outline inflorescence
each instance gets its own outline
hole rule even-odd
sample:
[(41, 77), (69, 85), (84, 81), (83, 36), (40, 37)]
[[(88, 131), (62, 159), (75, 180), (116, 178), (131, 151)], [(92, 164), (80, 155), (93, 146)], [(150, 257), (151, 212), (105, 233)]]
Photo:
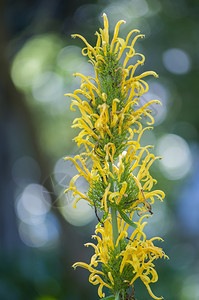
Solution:
[[(72, 158), (67, 156), (65, 160), (71, 160), (79, 173), (73, 177), (66, 191), (72, 190), (75, 198), (74, 205), (75, 209), (78, 201), (82, 199), (86, 200), (95, 210), (99, 223), (95, 231), (93, 238), (97, 240), (97, 244), (87, 242), (86, 246), (92, 246), (95, 252), (89, 263), (78, 262), (73, 265), (74, 269), (78, 266), (88, 269), (90, 273), (89, 280), (94, 285), (99, 284), (98, 291), (100, 298), (105, 297), (102, 287), (107, 287), (112, 295), (112, 299), (134, 299), (134, 282), (138, 277), (142, 280), (153, 299), (162, 299), (162, 297), (155, 297), (149, 285), (159, 280), (154, 264), (154, 260), (167, 257), (161, 248), (155, 246), (153, 241), (162, 239), (156, 237), (148, 240), (143, 230), (147, 222), (143, 220), (152, 214), (152, 206), (156, 197), (163, 202), (164, 192), (153, 188), (157, 181), (151, 175), (149, 170), (154, 161), (161, 158), (150, 152), (152, 145), (142, 147), (140, 141), (144, 131), (152, 129), (154, 119), (149, 108), (151, 104), (160, 104), (159, 100), (151, 100), (141, 107), (139, 98), (148, 91), (149, 87), (144, 78), (150, 75), (157, 77), (156, 73), (151, 71), (145, 72), (140, 75), (134, 75), (139, 65), (143, 65), (145, 59), (144, 55), (135, 52), (134, 45), (137, 39), (144, 36), (137, 30), (130, 31), (125, 40), (118, 36), (120, 25), (126, 21), (121, 20), (116, 24), (112, 40), (109, 42), (109, 29), (107, 16), (103, 13), (104, 28), (96, 32), (97, 38), (96, 46), (92, 47), (81, 35), (76, 34), (72, 37), (79, 37), (86, 45), (81, 54), (88, 57), (93, 66), (95, 73), (95, 78), (77, 73), (73, 75), (81, 77), (81, 84), (80, 88), (66, 95), (72, 98), (71, 110), (75, 110), (75, 105), (79, 110), (82, 116), (75, 119), (72, 126), (81, 129), (80, 133), (74, 139), (79, 147), (83, 144), (86, 151)], [(89, 183), (88, 193), (83, 193), (76, 188), (76, 182), (81, 175)], [(98, 218), (98, 211), (103, 213), (103, 219)], [(133, 233), (129, 234), (127, 230), (133, 226)], [(147, 120), (147, 126), (143, 126), (143, 118)], [(135, 223), (135, 213), (139, 216), (139, 220)], [(135, 64), (130, 64), (132, 58), (136, 58)], [(88, 166), (88, 160), (92, 160), (92, 167)], [(131, 288), (131, 298), (129, 292)]]

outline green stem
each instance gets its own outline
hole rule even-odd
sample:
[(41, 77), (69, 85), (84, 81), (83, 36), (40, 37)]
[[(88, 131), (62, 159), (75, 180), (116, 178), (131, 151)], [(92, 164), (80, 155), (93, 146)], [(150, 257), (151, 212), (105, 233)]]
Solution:
[[(113, 239), (113, 243), (115, 247), (119, 234), (118, 230), (117, 213), (117, 208), (112, 206), (111, 207), (111, 213), (112, 225)], [(111, 172), (113, 175), (113, 167), (112, 162), (109, 162), (110, 173)], [(113, 181), (111, 178), (111, 185), (110, 189), (113, 193), (114, 192), (114, 188)], [(120, 298), (120, 292), (118, 292), (115, 296), (115, 300), (119, 300)], [(119, 253), (120, 251), (120, 243), (118, 243), (118, 248), (117, 246)]]
[[(111, 211), (112, 225), (113, 237), (113, 241), (114, 245), (116, 244), (119, 234), (118, 230), (117, 213), (117, 208), (116, 208), (112, 206), (111, 207)], [(112, 162), (109, 162), (110, 172), (113, 173), (113, 167)], [(111, 191), (114, 192), (113, 180), (111, 178)], [(118, 249), (120, 252), (120, 246), (118, 243)]]
[(113, 238), (113, 242), (115, 246), (117, 239), (119, 235), (118, 230), (117, 215), (117, 209), (113, 207), (111, 207), (111, 214), (112, 222)]
[(115, 296), (115, 300), (119, 300), (120, 298), (120, 293), (118, 292)]

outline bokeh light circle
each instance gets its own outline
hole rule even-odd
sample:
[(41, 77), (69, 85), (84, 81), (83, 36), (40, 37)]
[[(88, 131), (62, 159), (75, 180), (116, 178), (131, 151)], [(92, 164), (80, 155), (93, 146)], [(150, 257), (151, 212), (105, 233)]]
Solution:
[[(142, 0), (133, 0), (135, 1), (131, 1), (115, 2), (110, 4), (102, 11), (105, 12), (109, 17), (109, 22), (111, 30), (113, 30), (116, 22), (118, 22), (118, 20), (124, 19), (127, 23), (132, 21), (132, 18), (135, 19), (139, 20), (140, 17), (144, 16), (148, 13), (149, 9), (147, 2), (148, 1)], [(99, 17), (100, 21), (101, 23), (102, 21), (101, 15), (104, 13), (101, 13)]]
[(45, 219), (45, 221), (39, 224), (27, 224), (21, 221), (19, 222), (18, 227), (19, 234), (22, 240), (27, 246), (36, 248), (43, 247), (49, 247), (56, 246), (58, 241), (59, 241), (59, 225), (57, 220), (53, 214), (49, 213)]
[(190, 57), (189, 56), (186, 52), (182, 50), (177, 48), (173, 48), (168, 50), (163, 53), (163, 63), (167, 70), (175, 74), (183, 74), (187, 73), (190, 69), (191, 65)]
[(32, 90), (33, 95), (35, 99), (41, 102), (56, 102), (59, 98), (63, 96), (64, 92), (64, 85), (63, 78), (59, 75), (51, 71), (49, 71), (41, 74), (36, 77), (33, 83)]
[(167, 134), (162, 137), (159, 140), (157, 144), (157, 150), (158, 156), (164, 157), (163, 158), (160, 162), (160, 167), (162, 172), (165, 177), (169, 179), (174, 180), (180, 179), (187, 175), (187, 173), (191, 170), (192, 162), (192, 158), (189, 146), (187, 142), (181, 137), (177, 135), (173, 134)]
[[(83, 226), (88, 224), (95, 218), (95, 214), (93, 209), (86, 200), (82, 199), (81, 198), (78, 202), (76, 206), (78, 208), (74, 208), (73, 204), (75, 200), (75, 199), (80, 196), (73, 196), (73, 192), (71, 191), (66, 192), (68, 193), (61, 194), (60, 199), (60, 205), (59, 207), (62, 214), (67, 221), (71, 224), (75, 226)], [(76, 182), (77, 189), (83, 194), (85, 194), (88, 190), (88, 184), (86, 180), (82, 177), (79, 177)]]
[(17, 198), (15, 206), (16, 208), (16, 213), (19, 219), (25, 223), (28, 224), (40, 224), (45, 221), (44, 220), (45, 216), (49, 211), (51, 206), (50, 202), (51, 202), (50, 196), (47, 190), (42, 186), (38, 184), (29, 184), (23, 191), (21, 195)]

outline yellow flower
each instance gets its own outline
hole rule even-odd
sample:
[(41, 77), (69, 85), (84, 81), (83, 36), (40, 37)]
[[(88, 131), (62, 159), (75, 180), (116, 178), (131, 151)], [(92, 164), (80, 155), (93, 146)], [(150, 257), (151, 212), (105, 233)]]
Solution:
[[(104, 23), (104, 30), (100, 29), (100, 33), (96, 32), (97, 38), (96, 46), (92, 47), (85, 38), (78, 34), (74, 34), (73, 37), (78, 37), (85, 43), (86, 47), (82, 50), (82, 54), (88, 57), (94, 68), (96, 77), (85, 76), (79, 73), (73, 74), (82, 78), (81, 87), (72, 93), (65, 94), (72, 98), (72, 102), (71, 109), (75, 111), (74, 106), (78, 107), (82, 116), (74, 120), (74, 126), (83, 129), (75, 139), (79, 146), (83, 143), (89, 153), (90, 149), (95, 149), (95, 153), (101, 157), (106, 155), (104, 148), (105, 144), (110, 142), (114, 144), (116, 148), (114, 157), (119, 156), (119, 150), (125, 147), (126, 141), (132, 138), (132, 130), (130, 126), (134, 126), (135, 131), (137, 125), (140, 129), (142, 126), (139, 120), (142, 116), (149, 118), (148, 124), (153, 124), (154, 120), (148, 108), (151, 104), (160, 103), (157, 99), (150, 101), (143, 106), (136, 108), (139, 104), (139, 97), (148, 91), (148, 84), (142, 79), (149, 75), (158, 76), (155, 72), (151, 71), (145, 72), (138, 76), (134, 76), (135, 71), (139, 65), (143, 64), (145, 60), (143, 55), (135, 52), (134, 45), (137, 39), (144, 36), (139, 34), (133, 38), (132, 42), (129, 42), (132, 35), (140, 32), (137, 30), (132, 30), (127, 36), (126, 41), (118, 36), (120, 24), (126, 23), (122, 20), (116, 24), (112, 40), (109, 44), (109, 29), (107, 16), (103, 13)], [(133, 65), (128, 65), (130, 59), (135, 56), (138, 61)], [(123, 53), (125, 57), (123, 65), (119, 62)], [(88, 102), (80, 99), (82, 95), (86, 97)]]
[[(69, 187), (66, 191), (71, 190), (74, 192), (74, 196), (79, 195), (79, 196), (74, 203), (74, 208), (79, 200), (84, 199), (88, 201), (91, 205), (95, 205), (100, 209), (107, 211), (111, 204), (116, 205), (122, 209), (127, 211), (136, 210), (140, 210), (140, 205), (143, 204), (142, 213), (147, 211), (151, 212), (151, 204), (153, 204), (156, 198), (163, 202), (165, 195), (163, 191), (159, 190), (153, 190), (153, 186), (157, 182), (151, 175), (149, 170), (152, 164), (156, 159), (160, 159), (160, 157), (156, 157), (149, 152), (150, 146), (140, 147), (140, 140), (144, 131), (151, 128), (147, 127), (137, 131), (138, 138), (128, 142), (129, 146), (124, 156), (119, 155), (119, 168), (113, 163), (113, 171), (111, 170), (108, 161), (114, 163), (114, 156), (116, 149), (114, 143), (107, 143), (104, 148), (106, 154), (104, 162), (102, 164), (100, 156), (96, 155), (94, 149), (90, 152), (75, 156), (74, 158), (68, 157), (66, 159), (71, 160), (75, 165), (79, 174), (72, 179)], [(82, 175), (90, 185), (90, 188), (87, 194), (85, 195), (78, 191), (75, 185), (75, 181)], [(93, 162), (92, 170), (89, 170), (86, 166), (88, 155)], [(110, 183), (113, 179), (115, 187), (114, 191), (110, 191)], [(78, 159), (83, 167), (79, 167), (78, 161)], [(100, 189), (100, 193), (96, 193), (96, 189)]]
[[(93, 236), (93, 238), (97, 239), (98, 243), (97, 246), (92, 243), (88, 243), (84, 245), (87, 246), (91, 246), (94, 248), (95, 252), (91, 259), (90, 264), (82, 263), (83, 262), (78, 262), (73, 265), (74, 268), (78, 267), (82, 267), (88, 269), (91, 273), (89, 280), (92, 284), (99, 284), (98, 293), (101, 298), (105, 296), (105, 295), (102, 291), (103, 286), (105, 286), (111, 289), (111, 287), (104, 279), (104, 272), (95, 269), (98, 265), (99, 263), (105, 265), (105, 267), (108, 263), (109, 259), (109, 249), (114, 249), (114, 247), (112, 237), (112, 229), (110, 221), (107, 219), (104, 225), (104, 228), (100, 227), (95, 231), (96, 235)], [(97, 234), (100, 233), (102, 237), (100, 237)]]
[[(74, 268), (78, 267), (82, 267), (88, 270), (91, 274), (89, 277), (89, 281), (93, 284), (99, 284), (98, 293), (101, 298), (105, 296), (101, 289), (105, 286), (109, 288), (111, 292), (115, 294), (119, 291), (126, 291), (127, 288), (133, 285), (136, 279), (140, 278), (145, 285), (149, 293), (153, 299), (162, 299), (162, 297), (156, 297), (151, 290), (150, 285), (158, 280), (158, 276), (155, 269), (154, 260), (164, 257), (164, 258), (168, 258), (160, 247), (154, 246), (153, 240), (163, 240), (159, 238), (153, 238), (147, 241), (145, 234), (143, 233), (143, 229), (146, 224), (146, 222), (141, 223), (145, 216), (143, 216), (137, 224), (137, 227), (132, 234), (129, 239), (127, 239), (128, 235), (127, 230), (128, 225), (123, 221), (119, 221), (119, 234), (115, 247), (113, 243), (112, 232), (112, 225), (110, 217), (105, 221), (104, 226), (97, 228), (93, 237), (97, 240), (97, 245), (90, 243), (84, 244), (87, 246), (93, 246), (95, 253), (91, 258), (90, 264), (78, 262), (73, 265)], [(118, 249), (119, 243), (122, 251), (119, 254)], [(100, 264), (101, 271), (98, 270)]]
[[(130, 264), (134, 269), (133, 273), (135, 274), (130, 283), (131, 286), (137, 278), (140, 278), (146, 286), (149, 293), (154, 299), (163, 299), (163, 297), (156, 297), (151, 290), (149, 284), (152, 283), (157, 282), (158, 276), (153, 261), (159, 258), (168, 258), (168, 256), (163, 252), (161, 248), (154, 246), (153, 241), (155, 240), (159, 240), (163, 241), (160, 237), (155, 237), (149, 240), (146, 239), (146, 235), (143, 232), (144, 226), (148, 223), (146, 222), (141, 223), (143, 219), (146, 215), (141, 218), (137, 224), (139, 226), (134, 231), (129, 239), (129, 243), (124, 251), (120, 254), (123, 258), (120, 268), (120, 272), (121, 274), (126, 264)], [(124, 224), (126, 231), (129, 224), (126, 225)]]

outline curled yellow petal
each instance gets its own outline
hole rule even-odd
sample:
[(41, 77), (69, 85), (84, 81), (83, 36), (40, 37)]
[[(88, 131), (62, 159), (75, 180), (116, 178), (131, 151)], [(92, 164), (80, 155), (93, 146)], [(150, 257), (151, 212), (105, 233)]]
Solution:
[(114, 45), (117, 40), (119, 31), (119, 28), (121, 24), (125, 24), (126, 22), (123, 20), (119, 20), (121, 21), (117, 22), (116, 26), (115, 26), (113, 38), (111, 44), (110, 50), (112, 53)]
[(103, 14), (104, 24), (104, 39), (107, 45), (108, 43), (109, 45), (109, 26), (107, 16), (104, 12)]
[(162, 296), (160, 297), (155, 296), (152, 291), (149, 285), (150, 284), (145, 284), (146, 287), (150, 295), (153, 299), (156, 299), (159, 300), (164, 298)]

